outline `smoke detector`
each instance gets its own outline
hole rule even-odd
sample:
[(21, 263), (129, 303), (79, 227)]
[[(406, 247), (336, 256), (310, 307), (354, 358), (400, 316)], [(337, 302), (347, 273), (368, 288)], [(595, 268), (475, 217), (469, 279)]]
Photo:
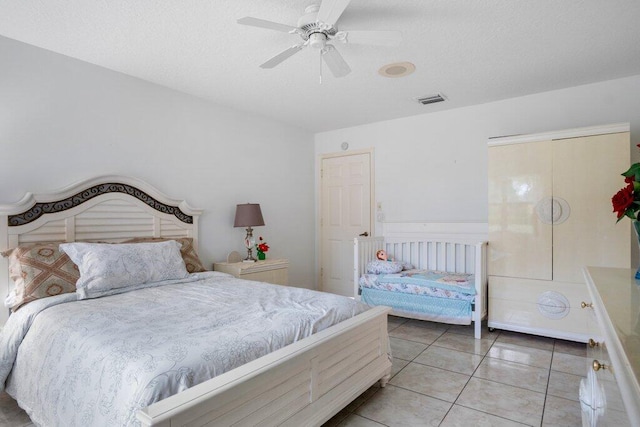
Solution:
[(416, 68), (415, 65), (409, 62), (399, 62), (385, 65), (378, 70), (378, 73), (382, 76), (390, 78), (395, 78), (404, 77), (414, 72)]

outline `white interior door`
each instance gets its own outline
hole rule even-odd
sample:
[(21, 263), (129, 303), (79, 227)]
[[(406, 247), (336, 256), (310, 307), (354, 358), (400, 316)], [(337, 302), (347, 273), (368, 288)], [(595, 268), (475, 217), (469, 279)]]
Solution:
[(371, 236), (371, 152), (322, 158), (321, 171), (321, 271), (320, 289), (324, 291), (354, 297), (353, 274), (353, 238), (364, 233)]

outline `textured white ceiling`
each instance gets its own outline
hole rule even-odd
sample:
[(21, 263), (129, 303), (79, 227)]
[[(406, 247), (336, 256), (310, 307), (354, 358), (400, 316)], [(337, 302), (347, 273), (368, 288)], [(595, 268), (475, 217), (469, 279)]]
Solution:
[[(261, 63), (300, 40), (294, 35), (240, 25), (235, 20), (248, 15), (294, 26), (306, 6), (314, 2), (290, 0), (6, 0), (0, 1), (0, 35), (18, 40), (210, 100), (218, 104), (259, 114), (315, 132), (475, 104), (605, 80), (640, 74), (640, 0), (353, 0), (336, 25), (343, 30), (400, 30), (405, 38), (401, 47), (337, 45), (353, 72), (337, 80), (325, 68), (322, 86), (318, 84), (319, 60), (310, 49), (301, 52), (269, 71), (258, 67)], [(392, 79), (379, 76), (377, 70), (384, 64), (408, 60), (416, 65), (416, 73), (404, 78)], [(412, 98), (441, 92), (449, 99), (445, 103), (423, 106)]]

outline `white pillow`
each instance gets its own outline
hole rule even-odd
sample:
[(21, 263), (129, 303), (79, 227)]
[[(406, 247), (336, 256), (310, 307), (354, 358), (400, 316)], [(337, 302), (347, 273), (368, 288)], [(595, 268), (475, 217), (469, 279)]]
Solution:
[(379, 260), (376, 260), (368, 262), (367, 267), (367, 273), (372, 274), (388, 274), (397, 273), (403, 270), (403, 264), (400, 262), (389, 261)]
[(115, 244), (93, 243), (66, 243), (60, 245), (60, 250), (66, 253), (79, 268), (80, 276), (76, 284), (76, 290), (79, 299), (95, 298), (117, 290), (124, 292), (130, 287), (148, 283), (174, 279), (181, 279), (189, 276), (180, 252), (181, 244), (173, 240), (164, 242), (149, 243)]

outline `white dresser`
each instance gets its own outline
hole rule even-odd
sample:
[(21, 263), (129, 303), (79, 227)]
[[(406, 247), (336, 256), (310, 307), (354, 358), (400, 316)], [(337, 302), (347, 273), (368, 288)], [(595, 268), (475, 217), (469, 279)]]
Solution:
[(640, 282), (635, 280), (635, 270), (613, 268), (589, 267), (584, 270), (590, 299), (583, 303), (584, 310), (591, 313), (589, 327), (592, 338), (588, 342), (588, 366), (584, 368), (588, 376), (582, 380), (580, 392), (583, 426), (609, 426), (622, 427), (627, 425), (640, 426)]

